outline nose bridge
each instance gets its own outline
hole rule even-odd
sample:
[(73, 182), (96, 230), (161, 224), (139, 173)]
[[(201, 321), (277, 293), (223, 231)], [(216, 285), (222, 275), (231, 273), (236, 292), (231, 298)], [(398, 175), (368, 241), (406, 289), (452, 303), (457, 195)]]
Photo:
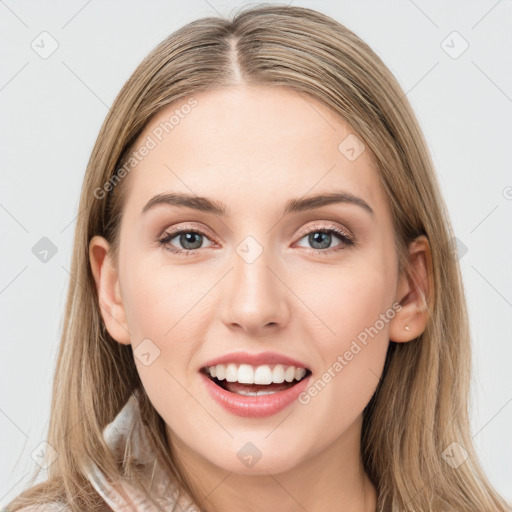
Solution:
[(270, 323), (279, 324), (283, 323), (284, 319), (283, 315), (286, 309), (285, 287), (274, 274), (275, 259), (269, 246), (268, 237), (262, 243), (253, 236), (247, 236), (236, 248), (232, 258), (233, 266), (226, 306), (224, 321), (228, 324), (237, 324), (247, 330), (252, 330), (262, 328)]

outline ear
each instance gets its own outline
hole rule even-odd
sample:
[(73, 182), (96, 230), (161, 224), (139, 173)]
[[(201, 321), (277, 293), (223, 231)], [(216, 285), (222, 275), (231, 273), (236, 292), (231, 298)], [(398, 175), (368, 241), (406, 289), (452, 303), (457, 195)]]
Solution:
[[(416, 338), (425, 330), (430, 314), (433, 291), (432, 259), (430, 245), (426, 236), (422, 235), (409, 244), (409, 265), (408, 272), (404, 271), (399, 278), (395, 299), (402, 305), (402, 309), (396, 313), (395, 317), (391, 320), (389, 336), (391, 341), (400, 343), (410, 341)], [(408, 326), (409, 330), (404, 329)]]
[(98, 236), (94, 236), (89, 243), (89, 256), (91, 267), (95, 282), (101, 314), (107, 330), (113, 339), (123, 344), (130, 344), (130, 335), (126, 319), (125, 311), (122, 303), (119, 282), (118, 272), (112, 261), (112, 256), (109, 243), (104, 237)]

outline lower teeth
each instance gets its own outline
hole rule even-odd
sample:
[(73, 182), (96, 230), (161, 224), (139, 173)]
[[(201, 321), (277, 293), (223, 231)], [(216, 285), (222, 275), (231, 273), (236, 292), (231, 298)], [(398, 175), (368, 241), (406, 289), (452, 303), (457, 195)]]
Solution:
[[(273, 384), (267, 387), (277, 387), (277, 390), (261, 389), (262, 385), (258, 385), (259, 389), (257, 391), (248, 389), (250, 385), (243, 386), (247, 389), (240, 389), (239, 386), (232, 386), (231, 383), (224, 380), (219, 380), (215, 377), (209, 377), (213, 382), (223, 389), (232, 393), (245, 396), (249, 396), (253, 397), (258, 396), (274, 394), (288, 389), (299, 382), (297, 381), (290, 383)], [(235, 389), (238, 387), (239, 389)]]
[(277, 392), (275, 391), (262, 391), (264, 390), (256, 392), (248, 391), (239, 391), (234, 393), (237, 394), (238, 394), (246, 396), (258, 396), (265, 395), (274, 394)]

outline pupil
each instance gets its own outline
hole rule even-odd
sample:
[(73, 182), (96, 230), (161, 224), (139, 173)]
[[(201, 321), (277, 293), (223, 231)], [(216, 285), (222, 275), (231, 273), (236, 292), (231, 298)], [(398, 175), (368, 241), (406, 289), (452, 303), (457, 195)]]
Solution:
[[(313, 245), (314, 243), (318, 243), (322, 244), (321, 239), (324, 236), (327, 241), (326, 243), (324, 239), (324, 241), (322, 247), (316, 247), (319, 248), (328, 248), (330, 244), (331, 238), (331, 233), (316, 232), (309, 235), (309, 242)], [(320, 240), (316, 239), (320, 238)]]
[[(189, 232), (189, 233), (182, 234), (180, 237), (180, 242), (184, 248), (189, 249), (197, 249), (201, 247), (201, 243), (200, 234), (194, 233)], [(193, 240), (196, 236), (199, 240), (199, 241), (198, 245), (194, 246), (193, 244), (194, 244)], [(191, 247), (186, 244), (189, 244), (192, 243), (193, 247)], [(196, 243), (197, 245), (197, 241), (196, 239)]]

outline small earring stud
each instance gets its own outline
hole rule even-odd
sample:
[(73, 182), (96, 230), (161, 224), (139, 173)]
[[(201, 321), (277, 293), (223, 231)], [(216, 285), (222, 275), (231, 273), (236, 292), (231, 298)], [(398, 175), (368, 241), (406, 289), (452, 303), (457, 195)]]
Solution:
[(407, 325), (403, 328), (407, 331), (410, 331), (410, 327)]

